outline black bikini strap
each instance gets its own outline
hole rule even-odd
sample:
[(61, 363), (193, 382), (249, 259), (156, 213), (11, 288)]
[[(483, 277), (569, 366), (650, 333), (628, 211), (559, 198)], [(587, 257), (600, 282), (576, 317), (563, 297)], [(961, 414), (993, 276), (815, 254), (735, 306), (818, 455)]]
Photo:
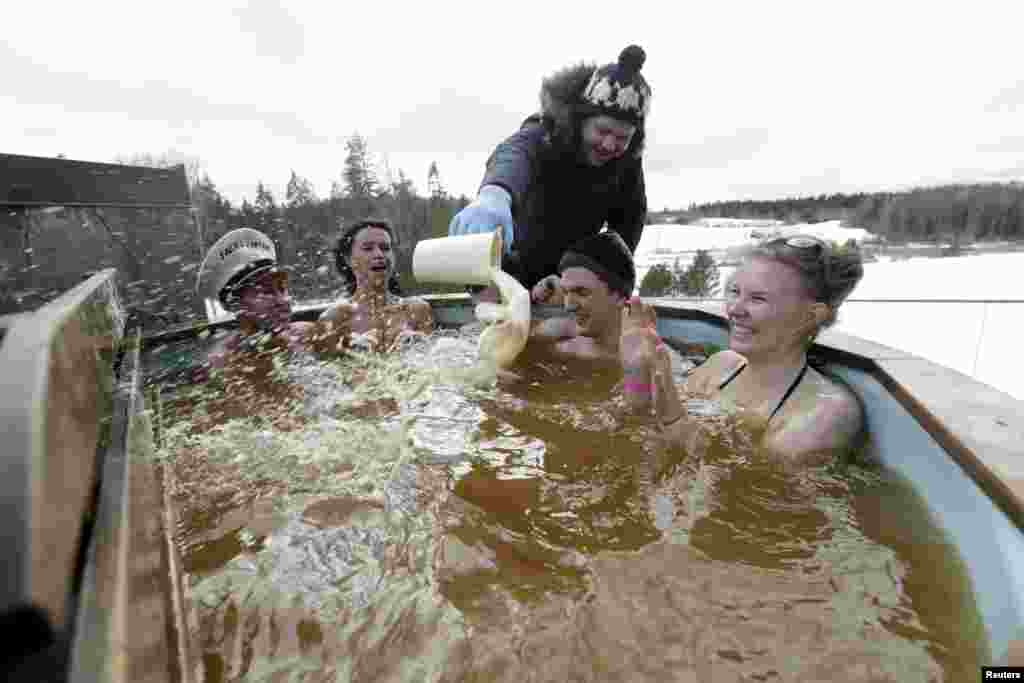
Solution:
[(770, 421), (781, 408), (785, 402), (795, 390), (804, 376), (808, 368), (807, 362), (805, 363), (801, 370), (782, 397), (778, 404), (769, 417), (768, 421)]
[(725, 380), (721, 382), (719, 386), (719, 390), (724, 389), (735, 377), (739, 375), (746, 366), (746, 363), (743, 363), (733, 371)]

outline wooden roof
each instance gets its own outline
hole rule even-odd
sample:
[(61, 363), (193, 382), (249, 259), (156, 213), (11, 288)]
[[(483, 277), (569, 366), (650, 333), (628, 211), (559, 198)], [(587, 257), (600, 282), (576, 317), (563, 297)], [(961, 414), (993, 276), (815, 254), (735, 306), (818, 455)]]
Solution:
[(191, 208), (191, 204), (184, 164), (166, 168), (158, 168), (6, 154), (0, 154), (0, 206), (15, 208), (58, 206), (81, 207)]

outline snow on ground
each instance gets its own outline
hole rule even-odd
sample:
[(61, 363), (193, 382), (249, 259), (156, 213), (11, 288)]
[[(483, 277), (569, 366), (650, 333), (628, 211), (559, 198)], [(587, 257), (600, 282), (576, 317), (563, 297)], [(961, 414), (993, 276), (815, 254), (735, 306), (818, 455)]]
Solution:
[(701, 249), (708, 248), (721, 249), (745, 244), (753, 233), (770, 234), (776, 232), (783, 234), (810, 234), (825, 239), (844, 241), (852, 237), (859, 240), (872, 236), (866, 229), (841, 227), (839, 220), (808, 224), (784, 225), (780, 221), (728, 219), (703, 219), (687, 225), (661, 224), (646, 226), (637, 252), (661, 248), (678, 249)]
[(710, 250), (717, 261), (728, 260), (728, 250), (748, 244), (753, 240), (778, 232), (785, 235), (798, 234), (809, 234), (824, 239), (844, 242), (851, 238), (861, 240), (871, 237), (871, 232), (858, 228), (842, 228), (839, 220), (810, 224), (784, 226), (778, 221), (729, 219), (704, 219), (688, 225), (663, 224), (646, 226), (635, 254), (639, 281), (650, 267), (657, 263), (672, 264), (678, 256), (683, 267), (693, 258), (693, 252), (699, 249)]
[(904, 261), (866, 264), (864, 279), (841, 309), (837, 329), (924, 357), (973, 377), (1024, 401), (1024, 365), (1017, 361), (1015, 351), (1024, 328), (1024, 303), (895, 303), (859, 301), (865, 299), (975, 299), (1024, 301), (1024, 280), (1014, 275), (1024, 271), (1024, 254), (1013, 253), (937, 259), (917, 258)]
[[(1024, 253), (1003, 253), (944, 258), (914, 258), (897, 261), (882, 261), (865, 264), (865, 276), (842, 309), (835, 329), (918, 355), (968, 375), (1024, 401), (1024, 364), (1017, 361), (1015, 351), (1024, 330), (1024, 303), (893, 303), (867, 300), (890, 299), (955, 300), (1024, 300)], [(728, 227), (690, 226), (647, 226), (637, 252), (638, 278), (657, 257), (670, 264), (677, 254), (685, 265), (695, 249), (710, 249), (719, 261), (728, 248), (750, 243), (752, 231), (770, 232), (776, 229), (761, 222), (761, 226), (737, 225)], [(800, 232), (842, 242), (852, 237), (859, 240), (871, 234), (863, 230), (842, 228), (836, 222), (784, 227), (784, 234)], [(723, 283), (733, 268), (721, 268)], [(666, 250), (657, 255), (653, 249)]]

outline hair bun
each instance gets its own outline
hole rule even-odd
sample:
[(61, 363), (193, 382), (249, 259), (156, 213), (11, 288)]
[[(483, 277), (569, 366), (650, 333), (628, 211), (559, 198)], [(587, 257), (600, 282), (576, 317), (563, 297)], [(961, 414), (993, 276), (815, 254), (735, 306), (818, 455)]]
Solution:
[(634, 74), (640, 71), (646, 59), (646, 55), (643, 49), (636, 45), (630, 45), (621, 52), (618, 59), (618, 65), (629, 74)]

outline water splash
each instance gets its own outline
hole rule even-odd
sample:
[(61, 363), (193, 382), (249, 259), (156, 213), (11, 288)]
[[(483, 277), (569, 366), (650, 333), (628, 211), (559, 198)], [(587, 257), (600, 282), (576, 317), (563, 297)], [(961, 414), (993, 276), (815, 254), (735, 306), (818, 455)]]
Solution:
[(530, 330), (530, 312), (531, 304), (530, 293), (515, 278), (496, 268), (492, 273), (492, 278), (500, 293), (504, 303), (500, 305), (484, 302), (477, 305), (475, 314), (479, 320), (489, 323), (482, 333), (479, 340), (479, 354), (481, 361), (487, 364), (502, 368), (510, 366), (526, 345)]

